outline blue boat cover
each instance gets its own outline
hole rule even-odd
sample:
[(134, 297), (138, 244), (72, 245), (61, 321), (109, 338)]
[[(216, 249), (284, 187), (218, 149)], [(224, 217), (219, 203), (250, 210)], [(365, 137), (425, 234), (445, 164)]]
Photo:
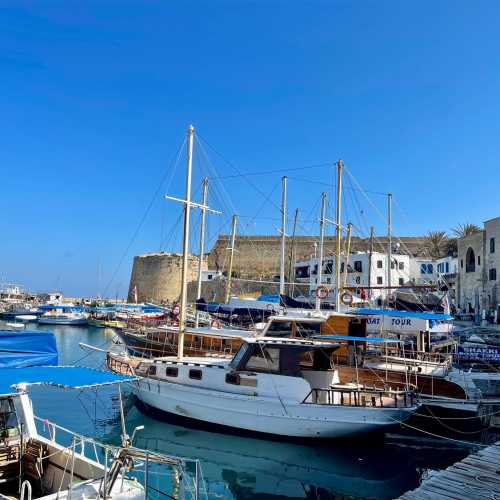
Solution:
[(280, 300), (280, 296), (278, 295), (261, 295), (257, 298), (257, 302), (258, 301), (270, 302), (279, 304)]
[(394, 343), (403, 343), (403, 341), (395, 339), (380, 338), (372, 337), (360, 337), (344, 335), (317, 335), (312, 338), (317, 339), (323, 340), (321, 339), (332, 340), (344, 340), (365, 342), (382, 343), (387, 343), (385, 344)]
[(442, 320), (440, 321), (452, 320), (454, 317), (448, 314), (438, 313), (422, 312), (404, 311), (388, 309), (380, 309), (360, 308), (355, 311), (356, 314), (365, 315), (377, 315), (399, 317), (414, 318), (418, 318), (428, 320)]
[(0, 330), (0, 368), (20, 368), (34, 366), (53, 365), (57, 365), (58, 361), (58, 354), (57, 347), (54, 335), (50, 332), (25, 330), (18, 331)]
[(30, 385), (44, 385), (60, 387), (66, 389), (80, 389), (107, 385), (127, 382), (135, 380), (136, 377), (116, 374), (112, 372), (99, 370), (83, 367), (59, 367), (55, 366), (49, 367), (16, 368), (5, 368), (0, 371), (0, 395), (16, 394), (15, 386), (22, 383)]

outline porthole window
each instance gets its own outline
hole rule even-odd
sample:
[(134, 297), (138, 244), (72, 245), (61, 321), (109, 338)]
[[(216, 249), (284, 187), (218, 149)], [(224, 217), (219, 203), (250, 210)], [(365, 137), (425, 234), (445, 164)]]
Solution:
[(202, 371), (198, 369), (190, 369), (189, 372), (189, 378), (192, 379), (197, 380), (201, 380), (202, 378)]

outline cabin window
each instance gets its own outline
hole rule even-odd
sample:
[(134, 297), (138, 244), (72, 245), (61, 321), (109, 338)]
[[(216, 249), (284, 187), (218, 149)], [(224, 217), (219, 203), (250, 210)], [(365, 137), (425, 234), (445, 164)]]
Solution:
[(404, 285), (404, 278), (401, 278), (400, 276), (399, 280), (399, 284), (400, 286)]
[(178, 367), (171, 366), (167, 366), (166, 371), (166, 376), (171, 377), (177, 377), (178, 375)]
[(392, 261), (391, 264), (391, 269), (395, 269), (397, 261)]
[(233, 369), (237, 369), (243, 358), (248, 348), (248, 344), (243, 344), (238, 351), (231, 362), (230, 365)]
[(236, 373), (227, 373), (225, 379), (226, 383), (229, 384), (236, 385), (240, 385), (240, 375)]
[(14, 406), (12, 401), (10, 398), (0, 399), (0, 438), (5, 438), (15, 436), (17, 436), (19, 432), (18, 429), (18, 423), (16, 414)]
[(398, 263), (398, 266), (399, 270), (404, 270), (404, 262), (399, 261), (401, 262)]
[(354, 268), (355, 272), (362, 272), (362, 261), (354, 261)]
[(344, 262), (341, 262), (340, 267), (340, 273), (344, 273), (344, 269), (345, 267)]
[(151, 375), (156, 375), (156, 366), (153, 365), (149, 367), (148, 374)]
[(280, 350), (276, 348), (270, 348), (263, 346), (256, 345), (257, 348), (253, 354), (248, 360), (246, 364), (246, 370), (267, 371), (271, 371), (278, 372), (280, 367), (279, 364), (279, 360)]
[(491, 238), (490, 239), (490, 253), (495, 253), (495, 238), (493, 237)]
[(474, 250), (470, 247), (469, 247), (466, 254), (466, 273), (473, 272), (475, 272), (475, 255)]
[(383, 261), (381, 260), (377, 260), (377, 268), (382, 269), (383, 267)]
[(201, 380), (202, 378), (202, 371), (198, 369), (190, 369), (189, 372), (189, 378), (195, 380)]
[(478, 264), (479, 266), (481, 264), (481, 260), (479, 254), (478, 256), (478, 260), (477, 258)]
[(332, 274), (333, 270), (333, 262), (331, 261), (327, 261), (326, 265), (324, 269), (325, 274)]
[(493, 268), (489, 270), (489, 280), (494, 281), (496, 281), (496, 268)]
[(377, 283), (378, 285), (382, 285), (383, 283), (383, 278), (380, 276), (378, 276), (377, 279)]

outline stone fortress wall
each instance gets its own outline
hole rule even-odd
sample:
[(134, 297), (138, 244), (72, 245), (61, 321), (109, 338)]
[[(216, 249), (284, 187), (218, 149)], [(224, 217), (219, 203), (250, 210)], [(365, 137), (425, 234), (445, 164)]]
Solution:
[[(149, 301), (162, 302), (178, 300), (180, 294), (182, 261), (182, 254), (161, 252), (141, 255), (134, 257), (128, 296), (129, 301), (134, 302), (134, 291), (136, 286), (139, 302)], [(280, 240), (278, 236), (238, 236), (236, 239), (233, 268), (233, 275), (240, 278), (262, 280), (273, 280), (279, 273)], [(230, 236), (221, 234), (204, 262), (204, 269), (227, 271), (229, 259)], [(297, 236), (295, 240), (295, 261), (306, 259), (315, 254), (315, 246), (318, 242), (318, 236)], [(410, 253), (414, 255), (425, 255), (425, 237), (404, 237), (393, 240), (393, 246), (401, 242), (399, 253)], [(189, 260), (188, 280), (189, 300), (195, 297), (198, 262), (198, 256), (190, 255)], [(369, 238), (352, 237), (351, 244), (351, 252), (369, 250)], [(203, 288), (207, 298), (220, 297), (221, 293), (219, 289), (224, 284), (204, 283)], [(325, 237), (325, 257), (334, 253), (335, 237)], [(387, 237), (375, 237), (374, 251), (385, 251), (387, 244)], [(287, 271), (292, 239), (288, 238), (286, 252)], [(252, 288), (262, 291), (268, 289), (259, 284)], [(235, 294), (238, 286), (235, 281)]]

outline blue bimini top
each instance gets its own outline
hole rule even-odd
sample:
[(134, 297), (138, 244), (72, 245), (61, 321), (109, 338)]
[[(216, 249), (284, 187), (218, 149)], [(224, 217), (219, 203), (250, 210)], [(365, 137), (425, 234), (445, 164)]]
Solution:
[(109, 371), (105, 371), (83, 367), (66, 366), (62, 367), (53, 366), (51, 367), (46, 366), (44, 367), (16, 368), (6, 368), (0, 369), (0, 395), (10, 395), (17, 394), (16, 386), (21, 384), (34, 385), (42, 385), (59, 387), (65, 389), (78, 389), (91, 388), (134, 381), (137, 377), (120, 375)]

